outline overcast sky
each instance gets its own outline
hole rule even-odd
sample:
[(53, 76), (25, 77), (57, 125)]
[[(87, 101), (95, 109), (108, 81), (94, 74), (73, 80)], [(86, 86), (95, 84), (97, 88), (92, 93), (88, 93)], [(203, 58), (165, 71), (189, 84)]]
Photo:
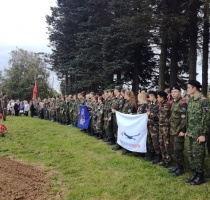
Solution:
[[(49, 53), (51, 52), (47, 45), (49, 44), (47, 30), (47, 25), (45, 17), (47, 14), (51, 14), (50, 10), (50, 6), (56, 6), (56, 0), (0, 0), (0, 53), (0, 70), (3, 70), (8, 67), (9, 53), (17, 47), (28, 51), (37, 52), (44, 52)], [(56, 77), (54, 73), (52, 73), (50, 78), (50, 82), (56, 90), (59, 90), (59, 84)]]
[[(51, 14), (50, 10), (50, 6), (56, 6), (56, 0), (0, 0), (0, 54), (0, 71), (8, 67), (9, 54), (11, 51), (16, 49), (16, 47), (24, 49), (28, 51), (37, 52), (43, 52), (50, 53), (50, 48), (46, 47), (49, 44), (47, 32), (47, 26), (45, 17), (47, 14)], [(59, 83), (55, 74), (51, 72), (50, 82), (57, 91), (59, 90)], [(197, 78), (201, 82), (201, 60), (199, 56), (198, 61), (198, 67), (197, 71), (199, 74)]]

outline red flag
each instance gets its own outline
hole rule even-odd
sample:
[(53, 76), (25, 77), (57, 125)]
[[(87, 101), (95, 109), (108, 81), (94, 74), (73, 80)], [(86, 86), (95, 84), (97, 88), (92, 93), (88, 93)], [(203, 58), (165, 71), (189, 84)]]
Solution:
[(39, 84), (35, 83), (33, 90), (32, 100), (35, 100), (36, 99), (36, 95), (38, 91), (38, 85)]
[(33, 93), (35, 93), (35, 95), (38, 91), (37, 83), (36, 82), (33, 89)]

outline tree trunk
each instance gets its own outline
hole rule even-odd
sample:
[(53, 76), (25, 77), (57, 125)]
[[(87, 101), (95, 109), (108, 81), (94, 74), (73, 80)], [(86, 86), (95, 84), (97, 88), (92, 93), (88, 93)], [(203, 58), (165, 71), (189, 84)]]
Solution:
[(202, 68), (202, 93), (205, 95), (207, 95), (208, 89), (208, 57), (209, 51), (208, 47), (209, 43), (209, 0), (206, 0), (205, 4), (204, 5), (204, 20), (203, 37), (203, 51)]
[(158, 89), (160, 90), (164, 90), (165, 88), (165, 72), (166, 68), (167, 54), (167, 30), (163, 30), (162, 38), (160, 39), (162, 39), (161, 48), (160, 59), (159, 76), (159, 80)]
[(190, 2), (189, 9), (189, 32), (190, 36), (189, 45), (189, 79), (196, 79), (196, 71), (197, 53), (197, 46), (198, 28), (197, 24), (198, 20), (198, 16), (197, 18), (198, 12), (198, 1), (196, 0), (194, 0)]
[(138, 94), (139, 88), (139, 65), (138, 64), (134, 64), (133, 73), (133, 77), (132, 90), (135, 94), (136, 96)]

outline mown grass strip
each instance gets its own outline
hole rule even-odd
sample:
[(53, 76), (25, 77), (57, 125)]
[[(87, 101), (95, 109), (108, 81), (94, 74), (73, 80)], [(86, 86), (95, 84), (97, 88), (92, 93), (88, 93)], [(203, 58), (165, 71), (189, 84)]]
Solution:
[[(200, 186), (191, 186), (183, 181), (191, 174), (187, 173), (180, 177), (175, 178), (168, 174), (167, 170), (157, 165), (152, 164), (134, 156), (122, 156), (120, 151), (116, 152), (112, 151), (110, 146), (107, 146), (105, 143), (87, 135), (76, 128), (60, 125), (56, 123), (44, 120), (22, 116), (16, 117), (10, 116), (4, 124), (8, 127), (9, 132), (5, 138), (0, 138), (0, 156), (12, 156), (16, 158), (21, 159), (30, 163), (37, 163), (44, 164), (47, 170), (52, 167), (60, 172), (51, 178), (56, 181), (61, 181), (64, 185), (55, 184), (53, 189), (58, 192), (65, 187), (66, 194), (63, 198), (69, 200), (120, 200), (140, 200), (144, 199), (151, 200), (156, 199), (160, 200), (171, 199), (169, 200), (186, 199), (196, 199), (194, 200), (210, 199), (210, 180)], [(206, 159), (207, 170), (210, 170), (210, 160), (208, 156)]]

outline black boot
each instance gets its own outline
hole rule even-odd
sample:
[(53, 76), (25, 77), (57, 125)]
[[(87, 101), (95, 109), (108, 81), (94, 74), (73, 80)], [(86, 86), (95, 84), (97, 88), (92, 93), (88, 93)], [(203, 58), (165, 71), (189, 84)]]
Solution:
[(152, 159), (152, 164), (156, 164), (160, 162), (161, 160), (161, 155), (160, 154), (156, 154), (153, 160)]
[(122, 149), (122, 147), (118, 144), (111, 149), (114, 151), (116, 151)]
[(145, 157), (144, 160), (147, 161), (152, 161), (154, 156), (154, 153), (152, 152), (147, 152)]
[(202, 172), (197, 172), (197, 174), (196, 178), (189, 184), (194, 185), (199, 185), (205, 182), (204, 175), (204, 173)]
[(184, 172), (184, 170), (183, 165), (178, 165), (178, 166), (177, 170), (173, 173), (172, 174), (177, 177), (178, 176), (182, 175)]
[(125, 155), (129, 153), (130, 151), (126, 149), (123, 149), (122, 154), (120, 155)]
[(173, 168), (168, 170), (168, 173), (173, 173), (178, 169), (178, 165), (176, 164)]
[(191, 177), (185, 180), (186, 183), (192, 183), (190, 182), (194, 181), (197, 176), (197, 172), (195, 171), (194, 171)]

